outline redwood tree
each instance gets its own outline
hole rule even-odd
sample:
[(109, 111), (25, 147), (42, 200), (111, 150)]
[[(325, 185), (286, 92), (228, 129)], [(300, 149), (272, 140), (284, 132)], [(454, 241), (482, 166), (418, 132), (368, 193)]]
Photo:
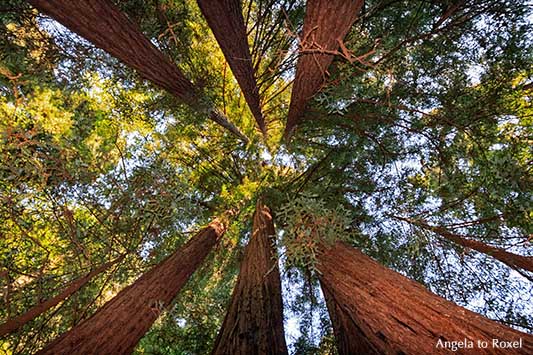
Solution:
[(257, 85), (248, 43), (246, 27), (242, 13), (241, 0), (198, 0), (198, 4), (224, 54), (225, 57), (236, 79), (261, 131), (266, 134), (266, 128), (260, 105), (259, 92)]
[[(428, 291), (421, 285), (381, 265), (358, 250), (342, 242), (338, 242), (330, 248), (325, 248), (318, 256), (319, 277), (326, 296), (336, 334), (342, 334), (340, 351), (344, 354), (362, 353), (405, 354), (425, 354), (450, 353), (445, 342), (457, 341), (472, 342), (473, 349), (459, 349), (457, 353), (502, 353), (529, 354), (533, 352), (533, 336), (515, 330), (458, 306)], [(520, 342), (521, 346), (510, 350), (493, 346), (493, 338), (499, 341), (502, 346), (506, 346), (506, 342)], [(485, 341), (489, 344), (487, 348), (478, 346), (478, 341)]]
[(289, 136), (301, 118), (310, 98), (316, 94), (324, 83), (328, 68), (334, 58), (334, 54), (357, 18), (359, 12), (364, 4), (364, 0), (336, 0), (332, 1), (324, 0), (309, 0), (306, 4), (306, 12), (300, 46), (300, 56), (298, 60), (285, 132), (285, 137)]
[(281, 284), (274, 243), (275, 233), (272, 217), (270, 209), (258, 201), (253, 220), (252, 234), (244, 254), (244, 258), (241, 264), (238, 280), (233, 292), (231, 303), (221, 329), (215, 342), (213, 354), (287, 354), (283, 324), (283, 305), (281, 293)]
[(96, 268), (85, 275), (71, 282), (57, 295), (37, 304), (22, 314), (8, 320), (3, 324), (0, 325), (0, 337), (15, 331), (40, 315), (49, 310), (79, 290), (97, 276), (104, 272), (112, 266), (121, 261), (126, 256), (123, 255), (116, 259), (105, 263)]
[(167, 91), (195, 109), (208, 114), (211, 119), (245, 141), (249, 140), (218, 110), (204, 103), (198, 88), (186, 78), (179, 68), (166, 56), (152, 44), (148, 38), (142, 34), (138, 26), (110, 2), (105, 0), (89, 1), (85, 0), (76, 2), (61, 0), (46, 1), (42, 0), (29, 0), (31, 4), (41, 11), (49, 15), (72, 31), (80, 35), (137, 71), (142, 76)]
[(436, 226), (430, 226), (427, 222), (423, 221), (402, 218), (410, 223), (432, 231), (436, 233), (440, 236), (446, 239), (464, 247), (469, 248), (488, 255), (496, 259), (514, 269), (518, 268), (533, 272), (533, 256), (525, 256), (509, 252), (501, 248), (495, 247), (473, 239), (451, 232), (445, 228)]
[(162, 262), (141, 277), (134, 283), (123, 290), (101, 308), (95, 314), (55, 340), (43, 349), (39, 354), (82, 354), (91, 353), (96, 350), (103, 354), (127, 354), (132, 352), (135, 346), (164, 309), (168, 306), (224, 233), (226, 227), (219, 220), (215, 220), (192, 238), (184, 245)]
[[(302, 352), (330, 343), (325, 318), (319, 329), (324, 341), (318, 344), (313, 273), (318, 268), (338, 342), (342, 353), (435, 353), (435, 342), (501, 335), (506, 340), (520, 334), (456, 307), (347, 247), (320, 254), (320, 243), (332, 245), (340, 238), (358, 246), (378, 261), (427, 286), (439, 295), (509, 324), (533, 331), (531, 312), (532, 284), (492, 258), (481, 258), (475, 253), (456, 254), (453, 243), (435, 243), (417, 228), (401, 230), (392, 217), (400, 213), (444, 225), (505, 215), (505, 221), (468, 228), (485, 234), (510, 233), (490, 244), (502, 249), (512, 244), (521, 255), (531, 255), (526, 242), (531, 232), (531, 127), (532, 29), (527, 0), (413, 1), (364, 1), (347, 1), (253, 0), (245, 2), (240, 14), (238, 1), (200, 1), (205, 17), (193, 1), (33, 0), (34, 4), (188, 104), (239, 134), (211, 102), (221, 103), (230, 117), (242, 116), (242, 126), (251, 126), (240, 90), (256, 114), (246, 37), (253, 36), (252, 54), (263, 112), (270, 118), (268, 138), (255, 133), (247, 146), (205, 124), (191, 124), (191, 112), (181, 110), (171, 98), (122, 76), (110, 55), (92, 56), (92, 51), (19, 0), (0, 4), (0, 268), (1, 318), (5, 320), (54, 294), (59, 275), (78, 274), (86, 260), (107, 260), (107, 250), (135, 250), (129, 267), (101, 282), (94, 279), (53, 312), (3, 340), (0, 347), (12, 353), (33, 353), (93, 310), (97, 314), (51, 345), (50, 353), (99, 351), (127, 353), (207, 252), (198, 240), (181, 252), (182, 264), (173, 256), (99, 310), (94, 309), (139, 269), (174, 251), (176, 230), (187, 230), (213, 212), (237, 205), (252, 209), (250, 202), (267, 191), (283, 229), (279, 235), (285, 268), (298, 267), (284, 274), (297, 302), (291, 311), (310, 310), (311, 316), (299, 318), (301, 336), (292, 345)], [(188, 286), (163, 322), (157, 322), (138, 346), (141, 353), (205, 353), (210, 351), (221, 321), (228, 315), (216, 348), (231, 354), (253, 345), (247, 335), (254, 333), (258, 351), (285, 352), (283, 346), (264, 349), (264, 343), (283, 344), (282, 335), (275, 334), (276, 341), (264, 340), (262, 333), (282, 328), (277, 275), (275, 265), (267, 256), (273, 250), (251, 243), (228, 314), (225, 307), (231, 292), (229, 286), (239, 268), (237, 257), (249, 235), (244, 212), (231, 225), (232, 232), (203, 273)], [(239, 82), (225, 80), (226, 63), (218, 52), (219, 45)], [(193, 85), (166, 55), (177, 60), (182, 71), (196, 73)], [(295, 212), (291, 223), (280, 220), (287, 205)], [(291, 139), (290, 146), (279, 140), (284, 130)], [(499, 256), (516, 265), (511, 256), (498, 252)], [(287, 90), (296, 74), (291, 98)], [(208, 35), (210, 25), (218, 43)], [(256, 276), (261, 265), (263, 278)]]
[(351, 320), (348, 313), (344, 312), (340, 305), (336, 303), (333, 295), (329, 293), (328, 289), (322, 285), (321, 287), (327, 307), (335, 338), (337, 349), (340, 355), (359, 354), (380, 354), (380, 352), (370, 343), (357, 325), (353, 322)]

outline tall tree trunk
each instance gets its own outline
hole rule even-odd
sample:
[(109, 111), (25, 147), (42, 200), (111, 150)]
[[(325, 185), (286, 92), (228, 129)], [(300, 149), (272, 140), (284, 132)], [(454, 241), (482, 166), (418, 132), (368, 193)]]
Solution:
[[(474, 348), (459, 348), (456, 352), (460, 354), (533, 354), (533, 336), (517, 331), (458, 306), (430, 292), (419, 284), (379, 264), (358, 250), (339, 241), (333, 247), (324, 249), (318, 256), (319, 277), (325, 294), (329, 300), (328, 305), (336, 334), (345, 334), (340, 343), (349, 342), (340, 348), (342, 354), (449, 354), (451, 344), (445, 342), (460, 341)], [(520, 348), (504, 349), (493, 345), (493, 339), (500, 341), (515, 341)], [(477, 341), (487, 341), (487, 348), (480, 347)]]
[(321, 284), (321, 288), (323, 292), (332, 325), (338, 351), (340, 355), (346, 355), (363, 354), (367, 355), (380, 354), (370, 342), (366, 338), (364, 334), (350, 318), (348, 313), (344, 312), (342, 308), (336, 303), (333, 295), (329, 293), (329, 290)]
[(512, 253), (500, 248), (488, 245), (479, 241), (468, 239), (460, 235), (451, 232), (444, 228), (430, 225), (424, 221), (401, 218), (401, 219), (413, 224), (435, 232), (442, 237), (462, 246), (468, 248), (475, 250), (481, 253), (487, 254), (514, 269), (519, 268), (532, 272), (533, 272), (533, 256), (524, 256)]
[(274, 237), (275, 233), (270, 210), (259, 201), (254, 215), (252, 236), (246, 248), (239, 275), (232, 297), (231, 303), (221, 329), (216, 340), (212, 355), (222, 355), (287, 354), (283, 324), (283, 306), (281, 292), (281, 283), (274, 245)]
[(197, 0), (198, 4), (206, 20), (222, 50), (227, 61), (237, 81), (261, 131), (265, 134), (266, 130), (265, 123), (261, 112), (259, 94), (251, 58), (244, 19), (242, 13), (241, 0)]
[(198, 111), (207, 113), (210, 118), (224, 127), (243, 140), (247, 141), (246, 137), (223, 115), (213, 107), (203, 104), (198, 89), (189, 81), (175, 64), (152, 44), (134, 23), (108, 0), (80, 0), (76, 1), (64, 0), (28, 0), (31, 4), (41, 11), (52, 17), (72, 31), (80, 35), (137, 71), (142, 76), (175, 96)]
[(0, 337), (15, 331), (40, 315), (58, 304), (62, 301), (78, 291), (79, 290), (95, 277), (108, 269), (112, 266), (121, 261), (125, 256), (125, 254), (114, 260), (106, 263), (105, 263), (81, 277), (73, 281), (57, 295), (42, 302), (41, 302), (22, 314), (7, 320), (6, 323), (0, 325)]
[(285, 138), (289, 138), (292, 132), (301, 119), (307, 104), (311, 97), (315, 95), (324, 83), (328, 68), (334, 57), (331, 52), (336, 51), (354, 23), (364, 3), (364, 0), (307, 0), (306, 11), (300, 45), (300, 56), (297, 63), (296, 74), (292, 89), (291, 99), (285, 133)]
[(137, 281), (120, 292), (92, 316), (46, 346), (39, 354), (130, 354), (140, 339), (148, 330), (164, 308), (168, 306), (192, 274), (196, 270), (225, 231), (223, 224), (216, 220), (192, 238), (182, 247), (158, 265), (142, 276)]

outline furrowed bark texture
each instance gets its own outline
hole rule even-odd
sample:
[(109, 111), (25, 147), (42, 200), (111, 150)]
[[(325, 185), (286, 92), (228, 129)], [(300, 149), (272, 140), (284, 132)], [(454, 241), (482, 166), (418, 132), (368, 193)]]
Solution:
[(200, 265), (224, 232), (225, 228), (219, 221), (215, 220), (192, 238), (182, 247), (161, 263), (142, 276), (134, 283), (123, 290), (93, 315), (45, 347), (39, 354), (130, 354), (140, 339), (148, 330), (164, 308), (168, 306), (192, 274)]
[(261, 131), (266, 133), (265, 123), (261, 112), (259, 95), (259, 91), (256, 82), (246, 31), (246, 27), (242, 13), (241, 0), (197, 0), (198, 4), (222, 51), (237, 81)]
[[(456, 354), (533, 354), (533, 336), (517, 331), (458, 306), (430, 292), (417, 283), (379, 264), (358, 250), (338, 241), (333, 247), (324, 249), (318, 257), (321, 284), (328, 299), (328, 306), (335, 329), (335, 334), (345, 334), (339, 343), (350, 342), (339, 349), (349, 349), (344, 354), (448, 354), (452, 350), (437, 346), (438, 341), (473, 341), (474, 349), (457, 349)], [(503, 341), (522, 341), (522, 348), (506, 349), (491, 346), (494, 338)], [(478, 340), (488, 342), (489, 346), (485, 348), (476, 347)]]
[(275, 233), (270, 210), (265, 206), (258, 203), (254, 216), (252, 236), (246, 248), (239, 275), (232, 297), (231, 303), (220, 331), (216, 340), (212, 354), (219, 355), (239, 355), (288, 354), (284, 337), (283, 318), (283, 308), (280, 277), (273, 240)]
[(170, 59), (157, 49), (132, 21), (108, 0), (80, 0), (76, 1), (64, 0), (28, 0), (34, 7), (53, 18), (72, 31), (87, 39), (96, 46), (104, 50), (138, 72), (142, 76), (175, 96), (185, 103), (197, 110), (207, 113), (211, 119), (218, 123), (222, 118), (227, 122), (223, 126), (242, 139), (248, 140), (226, 117), (219, 117), (220, 113), (215, 110), (204, 108), (196, 88), (183, 74)]
[(102, 273), (118, 262), (122, 260), (125, 254), (117, 259), (103, 264), (97, 268), (91, 271), (84, 276), (73, 281), (61, 292), (55, 296), (36, 305), (24, 313), (8, 320), (5, 324), (0, 325), (0, 337), (15, 331), (40, 315), (58, 304), (65, 299), (69, 297), (80, 289), (96, 276)]
[(366, 338), (364, 334), (350, 318), (348, 313), (344, 312), (340, 306), (335, 301), (333, 295), (331, 295), (326, 287), (322, 286), (322, 289), (335, 336), (337, 349), (340, 355), (344, 355), (363, 354), (367, 355), (380, 354), (375, 348)]
[(302, 116), (308, 102), (319, 90), (325, 81), (327, 70), (334, 58), (333, 54), (325, 54), (317, 53), (321, 50), (332, 51), (339, 49), (339, 43), (346, 36), (357, 17), (364, 3), (364, 0), (308, 0), (306, 6), (306, 12), (300, 46), (300, 51), (312, 50), (314, 53), (301, 53), (297, 63), (296, 74), (292, 89), (290, 105), (285, 133), (285, 138), (289, 138)]
[(468, 239), (460, 235), (450, 232), (444, 228), (429, 225), (425, 222), (420, 221), (406, 220), (411, 223), (432, 231), (449, 240), (464, 247), (469, 248), (488, 255), (496, 259), (514, 269), (519, 268), (532, 272), (533, 272), (533, 257), (529, 256), (524, 256), (508, 252), (506, 250), (483, 243), (472, 239)]

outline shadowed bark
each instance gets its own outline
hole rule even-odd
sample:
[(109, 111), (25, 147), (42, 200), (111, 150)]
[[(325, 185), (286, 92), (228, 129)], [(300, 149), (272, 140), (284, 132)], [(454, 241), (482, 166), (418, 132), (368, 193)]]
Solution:
[[(287, 140), (299, 122), (308, 102), (319, 90), (325, 81), (327, 70), (335, 55), (320, 53), (320, 51), (336, 51), (356, 20), (365, 0), (308, 0), (306, 6), (306, 12), (300, 46), (301, 53), (297, 63), (295, 79), (293, 85), (287, 123), (284, 135)], [(306, 50), (312, 50), (312, 53), (305, 53)]]
[(444, 228), (430, 225), (423, 221), (401, 218), (400, 219), (432, 231), (444, 238), (449, 240), (464, 247), (469, 248), (488, 255), (496, 259), (514, 269), (519, 268), (532, 272), (533, 272), (533, 257), (529, 256), (524, 256), (512, 253), (500, 248), (488, 245), (479, 241), (468, 239), (458, 234), (452, 233)]
[(265, 134), (266, 129), (260, 106), (259, 91), (257, 86), (253, 68), (242, 10), (240, 0), (197, 0), (198, 4), (222, 51), (237, 81), (261, 131)]
[(281, 292), (281, 284), (275, 249), (273, 244), (275, 232), (270, 211), (267, 207), (258, 202), (254, 216), (252, 236), (246, 248), (239, 275), (232, 297), (231, 303), (222, 326), (215, 343), (214, 349), (212, 354), (221, 355), (231, 354), (238, 355), (288, 354), (284, 337), (283, 318), (283, 306)]
[(22, 314), (8, 320), (3, 324), (0, 325), (0, 337), (15, 331), (40, 315), (58, 304), (79, 290), (95, 277), (108, 269), (112, 266), (121, 261), (125, 256), (124, 254), (115, 260), (105, 263), (83, 276), (69, 283), (69, 285), (61, 292), (55, 296), (44, 301), (34, 306)]
[[(455, 341), (472, 342), (473, 348), (460, 348), (454, 353), (463, 354), (533, 354), (533, 336), (515, 330), (458, 306), (430, 292), (419, 284), (379, 264), (358, 250), (338, 241), (333, 247), (324, 249), (318, 256), (321, 285), (328, 300), (328, 306), (335, 329), (335, 334), (344, 334), (343, 338), (339, 339), (340, 344), (349, 343), (340, 348), (341, 355), (348, 354), (447, 354), (451, 352), (450, 348), (445, 348), (445, 342)], [(493, 346), (493, 338), (502, 341), (521, 341), (521, 348), (506, 349)], [(478, 341), (488, 341), (488, 348), (478, 347)], [(342, 349), (349, 349), (347, 353)]]
[(183, 74), (170, 59), (157, 49), (132, 21), (109, 1), (103, 0), (81, 0), (77, 1), (63, 0), (28, 0), (31, 4), (41, 11), (50, 16), (72, 31), (87, 39), (96, 46), (104, 50), (138, 72), (142, 76), (177, 97), (182, 101), (200, 112), (205, 113), (214, 121), (218, 123), (246, 142), (249, 140), (222, 114), (208, 104), (202, 103), (201, 95), (196, 88)]
[(363, 354), (367, 355), (380, 354), (378, 350), (368, 341), (362, 332), (350, 318), (348, 313), (344, 312), (340, 306), (335, 301), (333, 295), (330, 294), (327, 288), (321, 285), (332, 325), (338, 351), (340, 355), (346, 355)]
[(224, 225), (216, 220), (193, 237), (182, 247), (162, 262), (142, 276), (134, 283), (123, 290), (108, 302), (91, 317), (77, 325), (41, 350), (39, 354), (126, 354), (131, 353), (138, 342), (148, 330), (159, 315), (172, 301), (192, 274), (197, 269), (225, 231)]

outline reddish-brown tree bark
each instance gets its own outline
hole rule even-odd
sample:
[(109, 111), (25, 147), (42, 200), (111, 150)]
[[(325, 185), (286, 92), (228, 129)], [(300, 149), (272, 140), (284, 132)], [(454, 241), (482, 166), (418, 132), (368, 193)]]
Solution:
[(46, 346), (39, 354), (119, 354), (130, 354), (138, 342), (158, 317), (161, 311), (168, 306), (192, 274), (196, 270), (225, 231), (224, 225), (216, 219), (188, 241), (185, 245), (122, 291), (106, 304), (91, 317), (81, 323)]
[(281, 284), (275, 249), (273, 244), (275, 232), (270, 211), (267, 207), (258, 202), (254, 216), (252, 236), (246, 248), (239, 275), (228, 311), (215, 343), (213, 354), (220, 355), (233, 354), (231, 355), (287, 354), (283, 324), (283, 306), (281, 292)]
[(366, 339), (364, 334), (350, 318), (348, 313), (344, 312), (342, 308), (335, 302), (335, 298), (331, 295), (326, 287), (321, 286), (325, 298), (326, 304), (332, 325), (338, 351), (340, 355), (344, 355), (363, 354), (367, 355), (380, 354), (370, 342)]
[(88, 273), (84, 276), (72, 281), (65, 289), (55, 296), (37, 304), (22, 314), (7, 320), (6, 323), (0, 325), (0, 337), (15, 331), (24, 325), (58, 304), (79, 290), (95, 277), (108, 269), (123, 259), (125, 255), (122, 256), (112, 261), (103, 264)]
[[(344, 349), (351, 350), (340, 354), (439, 354), (450, 353), (450, 347), (446, 348), (445, 342), (460, 341), (467, 345), (472, 343), (473, 349), (463, 348), (457, 349), (456, 354), (533, 354), (533, 336), (517, 331), (458, 306), (430, 292), (419, 284), (379, 264), (358, 250), (339, 241), (330, 248), (324, 248), (318, 257), (319, 276), (325, 295), (329, 298), (328, 309), (332, 313), (333, 325), (337, 327), (335, 334), (344, 333), (342, 342), (350, 342)], [(493, 346), (493, 339), (500, 341), (516, 341), (520, 348), (504, 349)], [(478, 347), (478, 341), (487, 341), (487, 348)]]
[(292, 89), (291, 99), (285, 133), (285, 138), (289, 137), (301, 118), (308, 102), (318, 91), (325, 81), (327, 70), (333, 59), (334, 55), (325, 53), (337, 50), (356, 19), (364, 3), (364, 0), (308, 0), (306, 6), (306, 12), (300, 46), (300, 56), (297, 63), (296, 74)]
[(28, 0), (31, 4), (41, 11), (50, 16), (74, 32), (80, 35), (137, 71), (142, 76), (175, 96), (185, 103), (202, 112), (206, 112), (211, 119), (224, 127), (245, 141), (248, 139), (219, 111), (203, 104), (197, 89), (170, 59), (157, 49), (132, 21), (109, 1), (105, 0), (80, 0), (76, 1), (64, 0)]
[(244, 19), (242, 13), (241, 0), (197, 0), (198, 4), (206, 20), (222, 50), (227, 61), (237, 81), (261, 131), (266, 134), (265, 123), (261, 112), (259, 94), (251, 58)]
[(514, 269), (519, 268), (532, 272), (533, 272), (533, 257), (529, 256), (524, 256), (512, 253), (500, 248), (488, 245), (482, 242), (466, 238), (460, 235), (451, 232), (444, 228), (430, 225), (423, 221), (400, 218), (413, 224), (435, 232), (442, 237), (451, 241), (464, 247), (469, 248), (488, 255), (496, 259)]

